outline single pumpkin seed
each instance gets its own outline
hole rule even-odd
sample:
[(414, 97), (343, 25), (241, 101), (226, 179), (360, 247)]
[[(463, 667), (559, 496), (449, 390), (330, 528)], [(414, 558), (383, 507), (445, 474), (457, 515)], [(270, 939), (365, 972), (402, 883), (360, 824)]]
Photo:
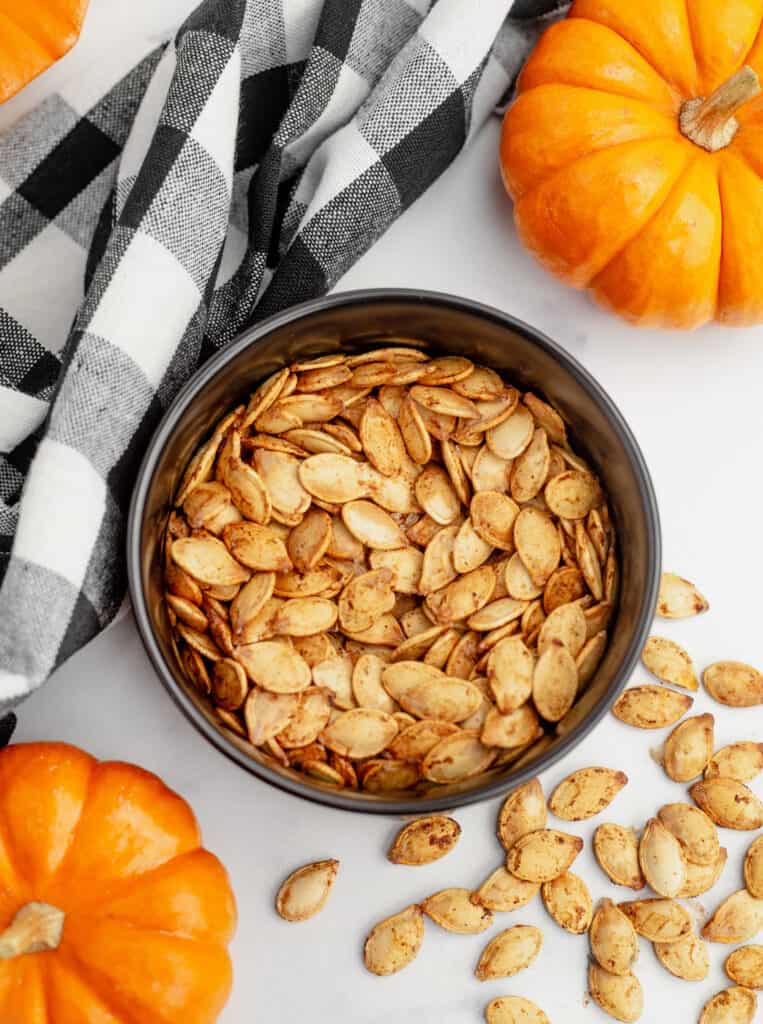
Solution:
[(728, 977), (738, 985), (751, 989), (763, 989), (763, 945), (750, 945), (734, 950), (725, 961), (724, 967)]
[(576, 663), (570, 651), (557, 639), (551, 639), (535, 665), (533, 680), (533, 700), (540, 716), (548, 721), (557, 722), (563, 718), (574, 702), (578, 687), (578, 676)]
[(385, 663), (375, 654), (362, 654), (355, 663), (352, 674), (352, 688), (356, 701), (361, 707), (374, 708), (389, 714), (393, 713), (397, 709), (397, 704), (389, 695), (382, 685), (382, 674)]
[(458, 642), (461, 634), (455, 629), (447, 630), (439, 637), (435, 641), (426, 653), (423, 659), (425, 663), (441, 670), (443, 670), (447, 662), (452, 651)]
[(682, 980), (693, 981), (703, 980), (709, 972), (709, 956), (705, 943), (696, 934), (690, 934), (677, 941), (668, 943), (658, 942), (654, 943), (654, 951), (661, 964), (671, 973)]
[(614, 884), (628, 887), (637, 891), (643, 888), (645, 884), (638, 858), (638, 843), (635, 831), (613, 823), (604, 823), (597, 828), (593, 840), (594, 852), (600, 866)]
[(426, 365), (425, 372), (420, 379), (429, 385), (441, 385), (453, 383), (467, 378), (474, 372), (474, 364), (463, 356), (445, 356), (430, 360)]
[(342, 575), (335, 565), (324, 561), (320, 565), (304, 574), (293, 572), (276, 574), (273, 591), (276, 596), (288, 598), (319, 596), (341, 589)]
[(532, 580), (540, 586), (545, 584), (558, 565), (561, 554), (561, 544), (557, 530), (551, 518), (544, 511), (527, 505), (516, 518), (513, 535), (517, 550)]
[[(503, 459), (513, 459), (521, 455), (530, 444), (535, 430), (535, 425), (532, 414), (526, 407), (519, 405), (497, 424), (486, 430), (485, 439), (488, 446), (495, 455)], [(476, 429), (477, 425), (473, 424), (471, 429)]]
[(388, 714), (375, 708), (354, 708), (343, 713), (332, 723), (326, 726), (321, 735), (321, 739), (325, 746), (340, 755), (355, 759), (374, 757), (387, 747), (397, 734), (398, 726), (394, 719)]
[(583, 611), (577, 603), (570, 603), (556, 608), (550, 613), (542, 624), (538, 638), (538, 651), (540, 655), (555, 638), (568, 649), (573, 658), (577, 658), (587, 639), (587, 626)]
[(540, 952), (543, 942), (542, 932), (534, 926), (516, 925), (501, 932), (490, 941), (482, 952), (475, 970), (476, 977), (481, 981), (513, 976), (528, 967), (536, 958)]
[(236, 647), (234, 654), (236, 659), (242, 666), (251, 680), (260, 687), (273, 693), (297, 693), (307, 688), (312, 680), (310, 668), (301, 656), (285, 645), (276, 641), (263, 641)]
[(628, 782), (628, 776), (623, 772), (601, 767), (589, 767), (574, 772), (563, 780), (554, 791), (549, 801), (549, 808), (557, 817), (567, 821), (585, 820), (594, 816), (606, 808), (620, 791)]
[(257, 448), (254, 455), (254, 461), (257, 472), (261, 478), (269, 495), (273, 511), (282, 514), (289, 519), (302, 516), (310, 506), (310, 495), (300, 482), (300, 469), (305, 464), (294, 456), (281, 452), (272, 452)]
[(509, 489), (512, 462), (498, 457), (487, 446), (484, 445), (477, 449), (471, 472), (471, 482), (475, 492), (490, 491), (506, 494)]
[(682, 888), (677, 895), (680, 898), (689, 898), (698, 896), (712, 889), (716, 883), (725, 866), (727, 858), (727, 850), (721, 846), (716, 863), (709, 865), (697, 865), (690, 862), (686, 863), (686, 879)]
[(397, 914), (387, 918), (375, 925), (367, 937), (364, 946), (364, 958), (367, 969), (376, 975), (383, 976), (393, 974), (407, 966), (418, 954), (424, 935), (423, 913), (418, 905), (414, 904)]
[(335, 624), (337, 617), (337, 606), (333, 601), (317, 597), (289, 599), (281, 606), (274, 617), (272, 629), (275, 635), (304, 637), (322, 633), (331, 629)]
[(352, 657), (347, 653), (334, 654), (329, 658), (313, 666), (312, 671), (312, 678), (315, 685), (327, 689), (330, 693), (333, 704), (338, 708), (344, 710), (352, 709), (356, 705), (352, 684), (354, 665)]
[(231, 658), (223, 658), (215, 663), (212, 678), (212, 690), (215, 702), (218, 706), (230, 711), (238, 710), (244, 704), (248, 691), (248, 684), (245, 672), (240, 664)]
[(560, 927), (574, 934), (583, 934), (588, 930), (592, 919), (592, 902), (589, 890), (584, 881), (572, 872), (567, 871), (551, 881), (542, 884), (541, 892), (544, 904), (550, 915)]
[(347, 632), (357, 633), (368, 629), (393, 607), (395, 602), (394, 591), (392, 587), (393, 574), (390, 569), (384, 568), (367, 572), (353, 578), (342, 591), (339, 600), (339, 619), (342, 629)]
[(753, 830), (763, 827), (763, 804), (747, 786), (733, 779), (723, 778), (711, 778), (695, 783), (689, 791), (696, 803), (717, 825), (738, 830)]
[(444, 526), (452, 524), (459, 515), (461, 508), (461, 502), (453, 487), (448, 474), (440, 466), (429, 464), (417, 479), (415, 485), (416, 498), (426, 513), (436, 522)]
[(684, 648), (672, 640), (661, 637), (653, 636), (648, 639), (642, 653), (642, 660), (646, 668), (661, 681), (692, 691), (698, 690), (698, 681), (691, 658)]
[(763, 704), (763, 675), (756, 669), (744, 663), (733, 661), (722, 661), (709, 666), (704, 671), (702, 677), (705, 688), (712, 698), (720, 703), (733, 707), (749, 707)]
[(316, 741), (328, 722), (330, 716), (331, 706), (325, 692), (316, 688), (306, 690), (301, 694), (298, 705), (287, 725), (278, 733), (277, 738), (281, 747), (287, 749), (306, 747)]
[(723, 747), (711, 757), (705, 770), (705, 778), (723, 777), (735, 779), (740, 782), (748, 782), (755, 778), (763, 769), (763, 743), (748, 741), (743, 741)]
[(667, 942), (678, 941), (691, 933), (692, 923), (688, 911), (680, 904), (671, 899), (663, 898), (650, 898), (619, 903), (620, 910), (628, 917), (637, 933), (652, 942)]
[(601, 567), (595, 547), (582, 522), (577, 520), (575, 524), (575, 547), (576, 559), (589, 590), (597, 601), (602, 601), (604, 597), (604, 588)]
[(276, 736), (284, 730), (298, 711), (299, 703), (299, 695), (291, 693), (272, 693), (255, 686), (249, 692), (243, 710), (245, 725), (250, 742), (255, 746), (260, 746)]
[(461, 835), (460, 825), (452, 818), (441, 815), (434, 815), (417, 819), (402, 828), (397, 835), (387, 855), (392, 863), (408, 865), (422, 865), (431, 863), (447, 855), (455, 846)]
[(503, 715), (496, 707), (491, 707), (487, 712), (481, 732), (482, 742), (488, 746), (506, 749), (513, 748), (522, 748), (537, 738), (543, 732), (537, 713), (529, 701), (528, 702), (515, 710)]
[(576, 659), (578, 674), (579, 693), (583, 690), (595, 675), (607, 647), (608, 637), (606, 630), (602, 630), (586, 641)]
[(363, 544), (372, 549), (388, 550), (405, 548), (406, 542), (404, 534), (391, 515), (370, 501), (360, 499), (345, 503), (342, 508), (342, 518), (349, 531)]
[(543, 883), (555, 879), (568, 869), (583, 848), (583, 841), (580, 837), (550, 829), (542, 829), (521, 836), (507, 853), (507, 869), (517, 877), (525, 880)]
[(693, 699), (687, 695), (678, 693), (658, 685), (645, 685), (626, 689), (617, 700), (612, 709), (614, 716), (626, 724), (643, 729), (661, 728), (674, 724), (693, 705)]
[(540, 883), (525, 881), (513, 876), (503, 865), (493, 872), (471, 896), (471, 900), (493, 911), (510, 912), (527, 905), (530, 901), (540, 890)]
[(521, 638), (510, 637), (500, 641), (491, 650), (488, 658), (487, 671), (489, 685), (501, 713), (509, 713), (522, 706), (531, 697), (535, 664), (535, 658), (527, 648)]
[(588, 976), (589, 990), (593, 999), (604, 1012), (619, 1021), (628, 1023), (639, 1020), (643, 1011), (643, 992), (640, 983), (634, 974), (616, 975), (602, 968), (599, 964), (593, 962), (589, 965)]
[(195, 580), (203, 585), (232, 585), (244, 583), (250, 577), (250, 572), (233, 558), (224, 544), (213, 536), (199, 536), (175, 539), (171, 546), (171, 557), (180, 568)]
[(534, 778), (511, 792), (502, 804), (497, 823), (497, 836), (507, 853), (522, 836), (545, 829), (547, 820), (547, 813), (545, 799), (539, 780)]
[(339, 866), (339, 861), (332, 859), (316, 862), (304, 866), (291, 873), (280, 887), (276, 900), (276, 908), (279, 915), (287, 921), (298, 922), (311, 918), (325, 906), (334, 883)]
[(188, 645), (204, 657), (212, 661), (216, 661), (222, 657), (223, 653), (209, 635), (200, 633), (178, 620), (175, 627), (177, 632)]
[(429, 720), (414, 721), (412, 718), (410, 723), (402, 727), (388, 748), (388, 752), (394, 759), (410, 762), (420, 762), (439, 741), (460, 731), (458, 726), (452, 723)]
[(529, 502), (537, 496), (547, 478), (550, 464), (550, 455), (547, 436), (545, 430), (539, 428), (534, 431), (530, 444), (526, 448), (514, 461), (512, 468), (510, 480), (510, 487), (512, 498), (519, 503)]
[(746, 887), (751, 895), (759, 899), (763, 899), (763, 836), (753, 841), (746, 854), (744, 864), (744, 875)]
[(483, 566), (461, 576), (441, 590), (429, 595), (424, 605), (433, 615), (437, 622), (449, 625), (471, 616), (489, 602), (495, 589), (496, 581), (495, 571), (489, 566)]
[(519, 996), (497, 997), (486, 1006), (485, 1015), (486, 1024), (550, 1024), (549, 1018), (537, 1005), (529, 1000)]
[(555, 570), (548, 579), (543, 590), (543, 608), (547, 615), (551, 614), (557, 607), (568, 604), (584, 596), (587, 589), (583, 575), (577, 567), (569, 566), (564, 566)]
[(427, 595), (441, 589), (456, 578), (458, 574), (454, 566), (453, 557), (455, 542), (460, 526), (454, 525), (439, 529), (427, 543), (424, 552), (418, 588), (420, 594)]
[(702, 930), (702, 936), (709, 941), (729, 944), (750, 941), (763, 927), (763, 899), (754, 897), (746, 888), (737, 891), (725, 899), (717, 908)]
[(431, 719), (450, 722), (459, 722), (472, 715), (482, 701), (482, 695), (478, 688), (471, 683), (455, 678), (450, 678), (438, 671), (438, 678), (431, 678), (416, 684), (399, 696), (398, 700), (403, 709), (421, 719)]
[(466, 573), (481, 566), (489, 557), (493, 550), (493, 546), (483, 539), (474, 528), (471, 519), (467, 518), (460, 526), (454, 542), (452, 555), (454, 569), (459, 573)]
[(223, 540), (235, 559), (248, 568), (258, 572), (288, 572), (293, 566), (284, 542), (268, 527), (252, 522), (243, 521), (225, 526), (222, 532)]
[(596, 478), (589, 472), (571, 469), (560, 473), (550, 479), (544, 488), (544, 496), (549, 509), (556, 515), (567, 520), (582, 520), (587, 516), (602, 495)]
[(703, 865), (711, 865), (716, 863), (720, 849), (717, 831), (709, 817), (700, 810), (685, 803), (672, 803), (661, 807), (657, 815), (660, 821), (676, 838), (680, 844), (685, 858), (688, 862)]
[(714, 716), (706, 714), (687, 719), (676, 726), (666, 740), (663, 755), (663, 765), (668, 776), (676, 782), (687, 782), (702, 774), (712, 754), (714, 743)]
[(421, 762), (421, 772), (423, 777), (433, 782), (450, 783), (460, 782), (484, 771), (489, 767), (495, 756), (495, 751), (483, 745), (474, 731), (460, 730), (458, 732), (445, 737), (432, 747)]
[(602, 899), (591, 921), (589, 936), (592, 955), (602, 968), (612, 974), (620, 976), (628, 975), (638, 956), (638, 943), (636, 933), (630, 920), (610, 899)]
[(516, 551), (507, 562), (504, 579), (509, 596), (522, 601), (530, 601), (536, 598), (543, 592), (543, 588), (535, 584), (521, 559)]
[(672, 619), (689, 617), (709, 610), (709, 604), (692, 583), (685, 579), (672, 573), (662, 573), (657, 604), (657, 613), (660, 617)]
[(512, 551), (514, 546), (513, 533), (516, 520), (520, 510), (515, 501), (507, 495), (497, 491), (477, 491), (472, 498), (470, 505), (470, 515), (473, 528), (486, 543), (501, 550)]
[(699, 1024), (752, 1024), (757, 1008), (757, 1000), (754, 992), (742, 987), (732, 987), (716, 994), (705, 1004), (700, 1017)]
[(659, 819), (654, 818), (647, 821), (639, 846), (639, 861), (642, 872), (649, 886), (660, 895), (667, 897), (676, 896), (685, 882), (686, 873), (685, 862), (681, 845), (676, 838), (662, 823)]
[(180, 659), (183, 668), (192, 685), (204, 696), (210, 696), (212, 685), (206, 664), (200, 654), (193, 647), (187, 646), (183, 649)]
[(470, 890), (463, 888), (449, 888), (436, 893), (422, 901), (421, 907), (424, 913), (437, 924), (446, 930), (460, 934), (478, 934), (490, 927), (493, 922), (493, 913), (483, 905), (472, 903)]
[(165, 595), (165, 599), (169, 607), (182, 622), (199, 632), (206, 632), (209, 627), (208, 618), (197, 604), (185, 597), (179, 596), (168, 591)]
[(365, 790), (372, 793), (382, 793), (401, 792), (414, 786), (419, 781), (419, 774), (417, 765), (398, 760), (384, 759), (366, 761), (363, 767), (362, 785)]
[(315, 568), (327, 552), (331, 542), (332, 532), (332, 518), (324, 511), (317, 508), (311, 508), (299, 524), (290, 531), (287, 543), (288, 553), (297, 571), (304, 574)]
[(423, 555), (416, 547), (404, 546), (393, 550), (371, 550), (369, 557), (369, 564), (372, 569), (388, 568), (393, 574), (392, 587), (397, 594), (418, 594), (423, 565)]

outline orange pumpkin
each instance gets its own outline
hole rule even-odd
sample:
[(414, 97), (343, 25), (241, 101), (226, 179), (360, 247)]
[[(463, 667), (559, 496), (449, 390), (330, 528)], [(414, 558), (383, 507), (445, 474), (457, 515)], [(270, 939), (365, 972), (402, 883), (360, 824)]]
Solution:
[(5, 101), (67, 52), (77, 42), (89, 0), (12, 0), (12, 2), (0, 4), (0, 102)]
[(763, 321), (763, 102), (755, 100), (763, 70), (763, 0), (575, 0), (567, 18), (546, 30), (519, 77), (517, 98), (504, 119), (500, 155), (504, 184), (515, 201), (515, 219), (520, 238), (546, 268), (573, 287), (588, 288), (597, 301), (634, 322), (691, 329), (715, 318), (724, 324), (743, 325)]
[(219, 861), (200, 846), (199, 828), (188, 805), (153, 775), (130, 764), (97, 761), (84, 752), (65, 744), (44, 743), (9, 746), (0, 752), (0, 1022), (10, 1024), (212, 1024), (228, 999), (232, 971), (226, 948), (235, 927), (235, 905), (226, 873)]

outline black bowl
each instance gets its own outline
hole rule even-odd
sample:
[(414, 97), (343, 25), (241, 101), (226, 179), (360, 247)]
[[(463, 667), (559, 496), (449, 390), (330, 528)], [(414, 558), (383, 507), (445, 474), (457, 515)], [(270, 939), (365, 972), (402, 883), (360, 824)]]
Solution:
[[(466, 299), (432, 292), (383, 289), (341, 293), (305, 302), (250, 329), (205, 364), (175, 398), (152, 439), (137, 478), (128, 523), (127, 559), (131, 597), (139, 632), (158, 675), (178, 705), (207, 740), (252, 774), (288, 792), (341, 809), (390, 814), (427, 813), (494, 797), (558, 762), (596, 726), (624, 687), (648, 635), (656, 601), (661, 561), (659, 518), (651, 480), (638, 445), (616, 406), (590, 374), (562, 348), (533, 328), (493, 308)], [(553, 740), (516, 762), (459, 784), (435, 787), (416, 794), (379, 795), (336, 789), (277, 764), (220, 724), (209, 705), (185, 680), (173, 654), (162, 595), (160, 564), (161, 539), (181, 471), (214, 424), (236, 401), (244, 401), (259, 380), (296, 360), (336, 351), (358, 351), (400, 337), (426, 340), (434, 352), (461, 354), (506, 373), (511, 380), (546, 397), (566, 418), (573, 442), (599, 474), (608, 493), (619, 540), (621, 579), (619, 604), (611, 626), (609, 646), (594, 679)]]

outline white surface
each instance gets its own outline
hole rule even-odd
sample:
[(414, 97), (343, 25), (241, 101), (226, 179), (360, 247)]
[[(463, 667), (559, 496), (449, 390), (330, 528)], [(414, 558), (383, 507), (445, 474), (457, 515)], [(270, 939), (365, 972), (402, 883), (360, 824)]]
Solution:
[[(418, 869), (393, 866), (383, 857), (399, 822), (333, 812), (286, 796), (254, 780), (209, 747), (180, 715), (152, 673), (131, 621), (127, 619), (63, 667), (45, 688), (22, 708), (17, 740), (58, 739), (80, 744), (100, 757), (133, 760), (155, 771), (192, 803), (201, 821), (208, 846), (228, 865), (238, 899), (241, 923), (233, 947), (237, 983), (222, 1024), (336, 1024), (478, 1024), (488, 999), (513, 992), (537, 1000), (555, 1024), (598, 1024), (608, 1019), (585, 998), (586, 940), (563, 933), (548, 919), (539, 900), (529, 909), (498, 917), (490, 934), (474, 937), (450, 935), (429, 924), (418, 961), (399, 975), (380, 980), (367, 974), (361, 962), (362, 937), (377, 920), (446, 885), (476, 886), (502, 859), (493, 831), (498, 801), (456, 812), (464, 833), (456, 851), (438, 864)], [(651, 467), (662, 511), (666, 567), (694, 578), (711, 601), (711, 613), (699, 619), (658, 628), (688, 646), (699, 666), (726, 656), (760, 663), (760, 537), (762, 419), (759, 384), (763, 370), (763, 329), (736, 332), (712, 328), (690, 336), (631, 330), (547, 277), (521, 249), (512, 229), (510, 206), (501, 189), (496, 168), (497, 121), (491, 122), (464, 156), (340, 283), (342, 288), (394, 285), (424, 287), (461, 293), (505, 309), (545, 330), (581, 359), (613, 396), (632, 425)], [(685, 788), (671, 783), (649, 755), (665, 736), (631, 730), (609, 717), (567, 760), (542, 779), (548, 792), (569, 771), (594, 763), (627, 770), (631, 783), (602, 818), (573, 827), (588, 843), (576, 867), (596, 897), (628, 898), (628, 891), (611, 887), (590, 854), (590, 838), (599, 819), (640, 826), (663, 802), (684, 799)], [(82, 43), (65, 61), (0, 111), (1, 128), (73, 73), (84, 73), (108, 39), (155, 41), (189, 3), (95, 1)], [(721, 965), (730, 947), (711, 946), (712, 975), (700, 985), (680, 982), (663, 971), (644, 942), (637, 971), (646, 992), (645, 1021), (693, 1022), (704, 1000), (724, 985)], [(300, 864), (332, 855), (343, 862), (331, 902), (318, 918), (297, 926), (280, 921), (271, 906), (282, 876)], [(531, 969), (505, 982), (478, 983), (471, 970), (489, 935), (516, 922), (536, 923), (544, 930), (545, 948)], [(763, 708), (744, 712), (721, 708), (700, 693), (694, 711), (713, 711), (717, 720), (717, 744), (763, 737)], [(730, 862), (707, 908), (740, 886), (741, 859), (750, 835), (723, 832)]]

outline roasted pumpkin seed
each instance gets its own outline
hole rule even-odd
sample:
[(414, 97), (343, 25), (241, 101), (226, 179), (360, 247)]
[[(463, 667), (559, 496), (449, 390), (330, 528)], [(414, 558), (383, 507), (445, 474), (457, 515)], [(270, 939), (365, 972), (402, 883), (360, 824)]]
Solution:
[(555, 879), (569, 868), (583, 848), (583, 840), (576, 836), (550, 829), (543, 829), (522, 835), (508, 851), (507, 862), (507, 869), (517, 877), (527, 881), (543, 883)]
[(486, 1008), (485, 1013), (486, 1024), (550, 1024), (549, 1017), (535, 1004), (521, 996), (507, 996), (497, 998), (491, 1001)]
[(422, 901), (421, 908), (428, 917), (445, 930), (461, 934), (478, 934), (490, 927), (493, 922), (493, 913), (484, 906), (471, 901), (471, 891), (463, 888), (452, 888), (438, 892)]
[(287, 877), (279, 890), (276, 900), (276, 909), (280, 916), (290, 922), (304, 921), (314, 916), (325, 906), (334, 883), (339, 866), (339, 861), (333, 859), (311, 863), (298, 869)]
[(711, 757), (714, 744), (714, 719), (712, 715), (706, 714), (687, 719), (677, 725), (666, 740), (663, 755), (663, 764), (667, 775), (676, 782), (687, 782), (702, 774)]
[(481, 981), (513, 976), (528, 967), (539, 954), (543, 943), (543, 935), (537, 927), (523, 925), (516, 925), (501, 932), (490, 941), (481, 954), (475, 972), (476, 977)]
[(364, 958), (367, 969), (376, 975), (383, 976), (393, 974), (407, 966), (418, 954), (424, 935), (423, 913), (418, 905), (414, 904), (397, 914), (383, 920), (373, 928), (366, 939), (364, 949)]
[(716, 863), (720, 849), (718, 835), (715, 826), (708, 816), (696, 808), (684, 803), (675, 803), (662, 806), (658, 813), (659, 820), (676, 838), (681, 846), (684, 857), (689, 862), (702, 865), (710, 865)]
[(541, 890), (543, 901), (550, 915), (559, 926), (574, 934), (585, 934), (591, 923), (593, 910), (590, 893), (584, 881), (572, 872), (567, 871), (550, 881), (542, 884)]
[(638, 956), (638, 945), (636, 933), (630, 920), (610, 899), (603, 899), (592, 916), (589, 937), (592, 955), (602, 968), (612, 974), (620, 976), (628, 975)]
[(705, 612), (709, 609), (709, 604), (692, 583), (685, 579), (672, 573), (662, 573), (657, 606), (657, 614), (662, 617), (671, 619), (688, 617)]
[(723, 777), (735, 779), (740, 782), (748, 782), (755, 778), (763, 769), (763, 743), (748, 741), (743, 741), (726, 746), (715, 753), (710, 759), (705, 770), (705, 778)]
[(620, 903), (619, 908), (629, 919), (638, 934), (653, 942), (669, 942), (678, 941), (690, 934), (692, 928), (689, 913), (683, 906), (672, 899), (658, 898), (657, 897)]
[(746, 887), (751, 895), (759, 899), (763, 899), (763, 836), (753, 841), (746, 854), (744, 865), (744, 875)]
[(549, 809), (558, 817), (567, 821), (585, 820), (594, 816), (606, 808), (620, 791), (628, 782), (628, 777), (623, 772), (601, 767), (591, 767), (574, 772), (561, 782), (554, 791), (549, 801)]
[(659, 894), (666, 897), (675, 897), (685, 883), (686, 869), (682, 848), (676, 837), (656, 817), (647, 822), (639, 844), (639, 861), (643, 875), (650, 887)]
[(702, 678), (706, 691), (718, 702), (733, 707), (749, 707), (763, 704), (763, 675), (756, 669), (744, 663), (733, 661), (722, 661), (709, 666), (703, 672)]
[(733, 779), (723, 778), (711, 778), (695, 783), (691, 788), (690, 793), (697, 804), (717, 825), (738, 830), (753, 830), (763, 827), (763, 804), (747, 786)]
[(674, 724), (693, 704), (692, 698), (658, 685), (645, 685), (628, 688), (622, 693), (613, 706), (612, 710), (615, 717), (626, 724), (644, 729), (654, 729), (661, 728)]
[(698, 681), (691, 658), (684, 648), (672, 640), (662, 637), (652, 636), (648, 640), (642, 652), (642, 660), (646, 668), (661, 681), (692, 691), (698, 690)]
[(737, 891), (725, 899), (717, 908), (702, 930), (702, 936), (709, 941), (730, 944), (745, 942), (755, 937), (763, 926), (763, 900), (752, 896), (746, 888)]
[(742, 987), (732, 987), (716, 994), (705, 1004), (698, 1024), (752, 1024), (757, 1008), (757, 1000), (754, 992)]
[(763, 946), (757, 945), (751, 945), (742, 947), (733, 951), (725, 961), (724, 967), (728, 977), (738, 985), (751, 989), (763, 989)]
[(594, 852), (599, 864), (613, 883), (631, 888), (637, 891), (643, 888), (645, 884), (638, 858), (638, 841), (634, 831), (613, 823), (604, 823), (597, 828), (593, 840)]
[(633, 973), (622, 975), (614, 974), (604, 969), (598, 964), (593, 962), (589, 965), (588, 976), (589, 990), (595, 1002), (604, 1012), (619, 1021), (628, 1023), (638, 1021), (643, 1011), (643, 991), (639, 981)]
[(461, 831), (460, 825), (452, 818), (440, 815), (434, 815), (417, 819), (402, 828), (396, 837), (387, 855), (392, 863), (408, 865), (422, 865), (431, 863), (442, 858), (454, 848), (460, 837)]

